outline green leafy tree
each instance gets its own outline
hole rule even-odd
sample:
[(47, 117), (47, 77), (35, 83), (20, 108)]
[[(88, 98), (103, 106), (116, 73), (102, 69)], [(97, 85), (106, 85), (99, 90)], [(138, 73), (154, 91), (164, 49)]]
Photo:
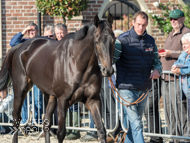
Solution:
[(80, 15), (82, 11), (87, 9), (87, 7), (89, 0), (36, 0), (36, 5), (39, 12), (41, 12), (42, 15), (47, 14), (50, 16), (54, 17), (55, 16), (61, 17), (63, 18), (63, 22), (66, 23), (66, 18), (67, 16), (70, 21), (73, 16), (78, 16)]
[(169, 2), (165, 4), (161, 3), (160, 2), (157, 6), (157, 8), (158, 8), (163, 12), (159, 15), (158, 15), (154, 13), (153, 14), (149, 14), (150, 16), (153, 20), (153, 25), (158, 27), (158, 29), (159, 29), (163, 32), (167, 34), (169, 34), (169, 32), (171, 32), (173, 28), (172, 27), (169, 19), (169, 15), (172, 10), (176, 9), (180, 9), (184, 12), (185, 18), (185, 20), (184, 25), (188, 27), (189, 29), (190, 27), (190, 9), (189, 4), (188, 4), (184, 6), (183, 6), (179, 4), (174, 4)]

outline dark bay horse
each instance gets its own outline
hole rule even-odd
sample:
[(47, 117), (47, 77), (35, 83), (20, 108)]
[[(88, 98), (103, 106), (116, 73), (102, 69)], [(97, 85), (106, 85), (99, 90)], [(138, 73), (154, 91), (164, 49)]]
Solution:
[(46, 143), (50, 142), (49, 131), (51, 124), (51, 117), (57, 105), (58, 113), (58, 130), (57, 134), (58, 142), (62, 143), (66, 133), (65, 120), (67, 110), (69, 106), (80, 101), (84, 103), (87, 109), (90, 110), (91, 114), (98, 131), (98, 133), (102, 143), (106, 143), (106, 134), (104, 126), (102, 122), (101, 113), (101, 104), (99, 95), (101, 86), (102, 75), (107, 76), (111, 76), (114, 71), (112, 67), (112, 61), (115, 44), (115, 38), (112, 29), (113, 17), (109, 14), (107, 20), (99, 20), (98, 16), (94, 16), (94, 24), (85, 26), (77, 32), (69, 34), (60, 41), (55, 41), (47, 38), (39, 37), (27, 40), (27, 41), (12, 48), (7, 54), (4, 60), (0, 73), (0, 90), (6, 89), (11, 80), (13, 85), (14, 95), (13, 126), (14, 128), (13, 143), (18, 143), (18, 129), (21, 118), (21, 110), (23, 102), (28, 92), (34, 83), (40, 89), (49, 100), (47, 105), (43, 128), (45, 132), (45, 139)]

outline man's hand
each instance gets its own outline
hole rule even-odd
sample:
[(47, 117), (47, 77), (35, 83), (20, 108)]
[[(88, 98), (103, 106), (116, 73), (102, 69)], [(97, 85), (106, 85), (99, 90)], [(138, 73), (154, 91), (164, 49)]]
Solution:
[(159, 57), (170, 57), (171, 53), (171, 50), (165, 50), (166, 52), (159, 53)]
[(31, 26), (29, 26), (23, 30), (22, 33), (24, 35), (32, 29)]
[(150, 79), (158, 79), (160, 76), (159, 71), (157, 69), (153, 69), (155, 70), (151, 73)]
[(181, 68), (178, 68), (174, 65), (173, 64), (171, 71), (173, 72), (171, 73), (177, 74), (181, 74), (180, 69)]

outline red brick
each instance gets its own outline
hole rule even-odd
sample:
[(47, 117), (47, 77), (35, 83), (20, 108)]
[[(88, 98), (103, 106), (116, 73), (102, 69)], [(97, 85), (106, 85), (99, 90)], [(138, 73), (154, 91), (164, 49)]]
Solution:
[(103, 4), (103, 1), (98, 1), (98, 4)]
[(28, 5), (28, 2), (18, 2), (18, 5)]
[(18, 17), (18, 20), (28, 20), (28, 17)]
[(17, 20), (17, 17), (7, 17), (7, 20)]
[(22, 32), (24, 30), (22, 29), (13, 29), (12, 32), (19, 33), (17, 32)]
[(29, 2), (29, 5), (35, 5), (35, 2)]
[(10, 16), (12, 15), (9, 13), (5, 13), (7, 14), (2, 14), (2, 17), (7, 16), (5, 17)]
[(18, 16), (16, 17), (22, 16), (22, 13), (13, 13), (12, 16)]
[(28, 5), (26, 6), (25, 4), (24, 9), (31, 9), (35, 7), (32, 5)]
[(17, 2), (16, 2), (10, 1), (12, 2), (6, 2), (6, 5), (10, 6), (13, 5), (17, 5)]
[(23, 24), (23, 21), (12, 21), (14, 25), (15, 24)]
[(24, 16), (34, 16), (34, 13), (24, 13)]
[(17, 33), (7, 33), (7, 36), (13, 36)]
[(13, 7), (12, 5), (13, 9), (22, 9), (24, 7), (20, 6), (17, 6), (13, 5)]

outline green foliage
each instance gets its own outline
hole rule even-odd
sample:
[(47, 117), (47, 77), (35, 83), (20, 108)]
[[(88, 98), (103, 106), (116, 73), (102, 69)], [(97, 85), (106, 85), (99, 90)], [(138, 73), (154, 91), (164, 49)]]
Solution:
[(65, 24), (66, 18), (67, 16), (70, 21), (73, 16), (79, 16), (83, 10), (87, 9), (87, 7), (89, 0), (36, 0), (36, 3), (38, 11), (41, 12), (42, 15), (47, 14), (53, 17), (55, 16), (62, 17)]
[(188, 27), (189, 29), (190, 27), (190, 8), (188, 3), (186, 6), (183, 6), (179, 4), (173, 4), (169, 2), (165, 4), (161, 3), (158, 4), (160, 5), (156, 8), (158, 8), (163, 12), (159, 15), (154, 14), (156, 13), (152, 14), (149, 14), (149, 15), (153, 20), (153, 25), (158, 27), (158, 29), (159, 29), (163, 32), (167, 34), (169, 34), (169, 32), (171, 32), (173, 28), (172, 27), (170, 22), (169, 17), (170, 12), (174, 9), (180, 9), (184, 12), (185, 18), (185, 20), (184, 25)]

